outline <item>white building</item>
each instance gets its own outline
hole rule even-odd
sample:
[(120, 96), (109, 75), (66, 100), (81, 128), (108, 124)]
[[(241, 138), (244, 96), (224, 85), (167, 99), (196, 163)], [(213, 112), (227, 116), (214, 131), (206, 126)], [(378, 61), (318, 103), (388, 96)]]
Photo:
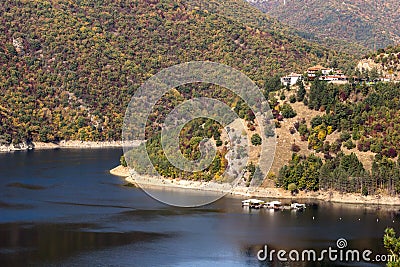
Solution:
[(348, 77), (344, 75), (329, 75), (325, 76), (322, 76), (318, 79), (326, 81), (329, 83), (340, 84), (344, 84), (348, 83)]
[(308, 68), (307, 73), (310, 80), (312, 80), (317, 76), (315, 75), (319, 72), (321, 72), (323, 76), (324, 74), (325, 76), (329, 75), (335, 71), (331, 68), (326, 68), (320, 65), (319, 65), (312, 67)]
[(294, 73), (290, 73), (292, 74), (285, 76), (281, 78), (281, 83), (285, 86), (287, 86), (289, 84), (291, 86), (296, 84), (299, 79), (301, 81), (303, 78), (301, 74)]

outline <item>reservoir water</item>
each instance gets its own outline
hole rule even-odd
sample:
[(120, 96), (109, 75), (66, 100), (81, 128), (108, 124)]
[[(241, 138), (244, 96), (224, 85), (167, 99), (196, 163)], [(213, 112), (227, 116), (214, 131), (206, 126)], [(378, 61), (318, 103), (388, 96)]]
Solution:
[(0, 154), (0, 266), (215, 266), (384, 266), (383, 262), (356, 262), (302, 262), (258, 261), (257, 252), (266, 245), (271, 249), (296, 250), (311, 249), (320, 251), (329, 247), (337, 248), (337, 240), (343, 237), (347, 242), (347, 249), (371, 250), (374, 254), (388, 254), (383, 246), (382, 236), (386, 227), (393, 227), (400, 235), (400, 213), (398, 209), (381, 206), (369, 207), (356, 205), (309, 202), (305, 212), (256, 210), (249, 210), (241, 207), (241, 198), (225, 197), (216, 202), (201, 208), (177, 208), (168, 206), (149, 197), (141, 189), (127, 186), (124, 179), (110, 175), (109, 170), (117, 165), (122, 151), (118, 149), (84, 150), (66, 150), (32, 151)]

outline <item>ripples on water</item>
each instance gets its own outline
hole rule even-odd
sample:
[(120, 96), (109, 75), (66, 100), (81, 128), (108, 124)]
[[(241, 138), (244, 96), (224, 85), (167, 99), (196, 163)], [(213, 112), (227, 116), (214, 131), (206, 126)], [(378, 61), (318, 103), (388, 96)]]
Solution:
[[(0, 155), (0, 266), (24, 266), (28, 265), (43, 266), (248, 266), (337, 266), (333, 263), (259, 263), (256, 258), (256, 252), (266, 244), (272, 249), (324, 249), (330, 246), (334, 247), (338, 238), (347, 238), (349, 248), (370, 249), (377, 253), (386, 253), (382, 245), (383, 230), (388, 226), (393, 227), (400, 233), (400, 220), (399, 211), (382, 207), (369, 208), (362, 206), (319, 203), (310, 204), (305, 212), (271, 212), (267, 210), (248, 210), (241, 208), (240, 198), (224, 198), (206, 207), (189, 209), (169, 207), (150, 198), (139, 189), (125, 186), (123, 179), (111, 176), (107, 171), (117, 165), (121, 151), (117, 149), (99, 150), (72, 150), (34, 151)], [(369, 266), (359, 262), (351, 266)]]

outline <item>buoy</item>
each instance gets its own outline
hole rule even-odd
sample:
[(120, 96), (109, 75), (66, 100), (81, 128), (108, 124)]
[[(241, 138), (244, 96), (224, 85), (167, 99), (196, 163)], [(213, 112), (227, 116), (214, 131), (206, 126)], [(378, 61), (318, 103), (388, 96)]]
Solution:
[(379, 222), (379, 218), (378, 217), (376, 221)]
[(312, 218), (314, 221), (314, 216)]
[(362, 219), (359, 218), (358, 220), (360, 221)]
[(341, 216), (339, 219), (340, 220), (342, 220)]

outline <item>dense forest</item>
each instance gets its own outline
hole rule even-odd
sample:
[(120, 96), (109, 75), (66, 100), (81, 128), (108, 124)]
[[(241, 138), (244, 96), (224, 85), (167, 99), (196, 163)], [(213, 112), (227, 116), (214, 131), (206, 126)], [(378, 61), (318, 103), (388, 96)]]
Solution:
[[(237, 177), (239, 173), (232, 169), (233, 173), (230, 177), (224, 173), (228, 166), (228, 153), (231, 153), (229, 159), (239, 161), (240, 169), (245, 170), (242, 182), (248, 187), (253, 178), (262, 180), (260, 168), (251, 161), (247, 161), (248, 156), (245, 147), (249, 138), (253, 147), (261, 146), (263, 138), (274, 136), (273, 127), (263, 133), (258, 132), (258, 126), (255, 115), (250, 108), (239, 96), (227, 89), (219, 86), (202, 83), (196, 83), (177, 87), (162, 97), (155, 106), (146, 124), (146, 142), (130, 150), (121, 158), (121, 162), (133, 168), (137, 173), (152, 175), (156, 172), (164, 177), (206, 181), (225, 181), (233, 176)], [(216, 150), (216, 155), (209, 166), (201, 171), (191, 172), (175, 167), (171, 162), (171, 158), (167, 158), (165, 148), (161, 143), (162, 124), (173, 108), (194, 97), (205, 97), (215, 99), (224, 103), (237, 115), (231, 118), (224, 113), (219, 115), (228, 121), (224, 133), (223, 126), (214, 120), (207, 118), (199, 118), (189, 121), (179, 132), (179, 148), (186, 159), (193, 160), (198, 160), (201, 154), (199, 147), (200, 143), (206, 139), (215, 144)], [(228, 126), (238, 117), (248, 128), (248, 133), (241, 131), (236, 127)], [(170, 157), (175, 157), (177, 153), (173, 151), (167, 151)], [(233, 150), (234, 143), (242, 147)], [(275, 91), (281, 87), (280, 83), (278, 87), (269, 89)], [(272, 116), (269, 123), (273, 125)], [(265, 82), (269, 85), (269, 78)]]
[(270, 0), (266, 1), (262, 0), (247, 0), (265, 12), (272, 17), (291, 26), (297, 30), (298, 34), (312, 40), (327, 44), (331, 47), (338, 50), (344, 49), (356, 53), (361, 54), (366, 51), (381, 48), (398, 43), (400, 40), (400, 25), (399, 21), (400, 7), (399, 1), (395, 0), (364, 0), (360, 1), (350, 0), (331, 0), (327, 1), (311, 0), (306, 1), (298, 0)]
[(227, 64), (244, 72), (262, 88), (266, 87), (265, 80), (271, 75), (289, 70), (300, 71), (303, 67), (320, 62), (339, 62), (348, 57), (296, 37), (286, 35), (287, 29), (281, 26), (244, 2), (229, 0), (216, 5), (208, 1), (175, 1), (167, 0), (113, 1), (109, 0), (87, 1), (46, 0), (36, 1), (19, 0), (15, 1), (5, 0), (0, 3), (1, 22), (0, 27), (3, 33), (0, 37), (0, 143), (5, 144), (29, 141), (57, 142), (61, 140), (119, 140), (125, 108), (135, 90), (147, 79), (163, 68), (179, 63), (195, 60), (208, 60)]

